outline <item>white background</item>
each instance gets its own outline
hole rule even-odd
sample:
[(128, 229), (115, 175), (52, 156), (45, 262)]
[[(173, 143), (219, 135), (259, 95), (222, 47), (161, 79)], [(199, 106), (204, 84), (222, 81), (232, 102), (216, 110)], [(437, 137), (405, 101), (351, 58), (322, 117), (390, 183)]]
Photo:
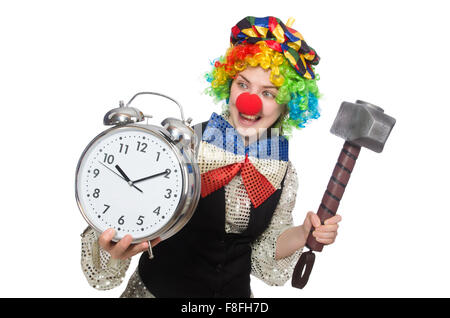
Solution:
[[(106, 292), (97, 291), (87, 284), (80, 267), (80, 234), (86, 226), (76, 205), (74, 191), (75, 168), (82, 151), (92, 138), (104, 129), (102, 118), (106, 112), (139, 91), (150, 90), (168, 94), (184, 105), (185, 113), (197, 122), (208, 119), (212, 111), (220, 112), (220, 107), (202, 93), (206, 85), (202, 76), (209, 68), (210, 61), (226, 52), (231, 26), (247, 15), (260, 16), (274, 15), (285, 21), (291, 16), (296, 19), (294, 26), (322, 58), (317, 70), (320, 75), (319, 86), (324, 97), (320, 102), (323, 116), (304, 130), (296, 132), (290, 143), (290, 157), (299, 172), (300, 181), (297, 205), (294, 212), (296, 224), (301, 224), (307, 211), (317, 209), (343, 141), (328, 132), (341, 102), (361, 99), (382, 107), (398, 121), (382, 154), (362, 150), (339, 211), (343, 218), (336, 243), (316, 254), (316, 263), (308, 285), (302, 290), (290, 288), (290, 281), (284, 287), (270, 287), (253, 277), (252, 290), (257, 297), (449, 297), (450, 267), (449, 235), (448, 170), (449, 62), (448, 32), (450, 26), (446, 1), (220, 1), (1, 1), (0, 3), (0, 133), (1, 204), (0, 297), (118, 297), (125, 286)], [(178, 114), (176, 106), (159, 98), (146, 96), (135, 104), (159, 120)], [(128, 278), (137, 263), (137, 256), (127, 274)]]

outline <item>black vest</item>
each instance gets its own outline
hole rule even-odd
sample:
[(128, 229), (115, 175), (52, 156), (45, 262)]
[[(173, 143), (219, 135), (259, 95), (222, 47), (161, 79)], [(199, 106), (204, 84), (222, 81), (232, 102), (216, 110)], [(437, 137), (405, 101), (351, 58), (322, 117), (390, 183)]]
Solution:
[[(147, 252), (143, 253), (140, 259), (138, 268), (140, 276), (148, 290), (157, 297), (250, 297), (251, 243), (262, 234), (269, 224), (280, 197), (282, 189), (277, 190), (257, 208), (251, 206), (249, 223), (247, 228), (242, 234), (225, 233), (225, 189), (222, 188), (201, 199), (190, 221), (178, 233), (154, 247), (154, 259), (150, 260)], [(207, 124), (202, 123), (202, 132)]]

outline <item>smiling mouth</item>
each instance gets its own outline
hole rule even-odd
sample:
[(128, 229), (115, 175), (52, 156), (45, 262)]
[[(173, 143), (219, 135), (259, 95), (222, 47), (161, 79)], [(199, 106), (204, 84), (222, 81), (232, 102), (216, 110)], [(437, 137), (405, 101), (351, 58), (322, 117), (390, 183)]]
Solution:
[(257, 122), (261, 117), (262, 116), (254, 115), (250, 115), (244, 114), (239, 112), (239, 116), (241, 120), (242, 119), (246, 122), (253, 123)]

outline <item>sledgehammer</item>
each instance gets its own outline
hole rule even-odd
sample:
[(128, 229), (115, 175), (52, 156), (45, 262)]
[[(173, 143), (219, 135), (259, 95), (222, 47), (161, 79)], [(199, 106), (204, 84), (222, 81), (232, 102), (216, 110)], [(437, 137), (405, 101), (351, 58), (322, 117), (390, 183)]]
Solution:
[[(344, 192), (359, 154), (361, 147), (370, 149), (378, 153), (382, 152), (385, 143), (396, 121), (394, 118), (385, 114), (382, 108), (363, 101), (357, 100), (356, 103), (342, 102), (336, 118), (331, 128), (330, 132), (344, 139), (345, 141), (323, 197), (317, 213), (323, 226), (326, 219), (330, 218), (336, 214), (339, 204)], [(312, 234), (314, 228), (312, 227), (306, 242), (306, 246), (311, 250), (302, 254), (294, 269), (292, 280), (292, 286), (298, 288), (302, 288), (307, 284), (315, 259), (314, 251), (321, 252), (324, 245), (316, 241)]]

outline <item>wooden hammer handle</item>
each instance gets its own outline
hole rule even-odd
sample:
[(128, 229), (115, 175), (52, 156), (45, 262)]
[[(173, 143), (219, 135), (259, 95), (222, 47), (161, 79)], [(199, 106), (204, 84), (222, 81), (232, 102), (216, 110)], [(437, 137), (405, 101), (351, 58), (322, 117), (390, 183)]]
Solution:
[[(339, 156), (326, 190), (323, 197), (317, 213), (323, 226), (326, 219), (330, 218), (335, 215), (338, 209), (340, 201), (344, 193), (346, 187), (359, 154), (361, 147), (352, 144), (348, 142), (345, 142)], [(306, 246), (313, 251), (322, 251), (324, 245), (316, 241), (312, 234), (314, 229), (313, 226), (307, 239)]]
[[(360, 151), (360, 147), (347, 142), (345, 142), (338, 159), (327, 187), (317, 213), (323, 226), (326, 219), (330, 218), (336, 214), (340, 201), (343, 195)], [(302, 254), (294, 269), (291, 283), (293, 287), (302, 289), (307, 283), (315, 261), (315, 256), (313, 251), (322, 251), (324, 245), (316, 241), (312, 234), (314, 229), (313, 226), (307, 238), (306, 246), (311, 250)]]

